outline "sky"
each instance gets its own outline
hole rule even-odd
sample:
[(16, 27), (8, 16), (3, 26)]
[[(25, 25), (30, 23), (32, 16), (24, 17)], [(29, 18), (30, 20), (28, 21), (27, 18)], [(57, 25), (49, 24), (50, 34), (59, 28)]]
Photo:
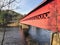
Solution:
[[(24, 15), (24, 14), (27, 14), (41, 3), (43, 0), (17, 0), (11, 4), (10, 4), (9, 8), (8, 8), (8, 5), (4, 7), (3, 9), (11, 9), (11, 10), (14, 10), (16, 12), (20, 13), (19, 13)], [(2, 0), (0, 0), (1, 2)], [(15, 8), (16, 6), (17, 8)], [(7, 0), (6, 1), (7, 1)], [(9, 1), (9, 0), (8, 0)]]
[[(25, 14), (27, 14), (36, 7), (44, 0), (21, 0), (19, 4), (18, 10), (17, 8), (15, 11), (24, 15)], [(20, 0), (18, 0), (18, 1), (19, 1)]]

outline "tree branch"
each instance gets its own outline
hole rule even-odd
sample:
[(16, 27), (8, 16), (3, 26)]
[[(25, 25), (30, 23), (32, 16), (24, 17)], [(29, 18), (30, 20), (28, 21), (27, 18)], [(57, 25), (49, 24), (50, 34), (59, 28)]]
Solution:
[(8, 4), (4, 5), (4, 3), (0, 8), (1, 9), (6, 6), (9, 5), (15, 1), (15, 0), (11, 1), (9, 1)]

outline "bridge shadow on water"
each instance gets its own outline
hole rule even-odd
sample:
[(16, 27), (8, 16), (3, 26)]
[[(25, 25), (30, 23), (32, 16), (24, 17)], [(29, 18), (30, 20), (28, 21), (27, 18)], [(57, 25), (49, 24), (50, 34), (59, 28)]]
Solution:
[(34, 41), (38, 42), (38, 45), (50, 45), (51, 41), (50, 43), (51, 40), (52, 32), (50, 31), (39, 28), (31, 26), (30, 25), (29, 34)]

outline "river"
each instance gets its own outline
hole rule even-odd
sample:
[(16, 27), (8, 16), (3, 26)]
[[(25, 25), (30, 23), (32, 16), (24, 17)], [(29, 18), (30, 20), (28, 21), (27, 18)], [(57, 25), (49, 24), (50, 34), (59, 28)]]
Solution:
[(37, 41), (39, 44), (40, 45), (50, 45), (51, 38), (52, 34), (52, 32), (44, 29), (39, 28), (32, 26), (30, 26), (29, 33), (29, 34), (33, 40)]
[[(3, 30), (6, 30), (4, 38), (3, 45), (25, 45), (26, 44), (25, 41), (24, 35), (22, 29), (21, 31), (20, 27), (6, 27), (4, 28), (0, 28), (0, 45), (1, 45), (2, 40), (3, 38), (3, 34), (4, 34)], [(46, 30), (44, 30), (39, 28), (33, 27), (31, 26), (28, 32), (32, 39), (33, 40), (39, 43), (39, 45), (50, 45), (51, 33), (53, 32)]]
[[(25, 45), (24, 35), (23, 34), (22, 29), (21, 31), (19, 27), (6, 27), (4, 28), (0, 28), (0, 30), (6, 30), (4, 38), (3, 45)], [(0, 45), (1, 45), (1, 44), (3, 37), (4, 32), (2, 31), (0, 31)]]

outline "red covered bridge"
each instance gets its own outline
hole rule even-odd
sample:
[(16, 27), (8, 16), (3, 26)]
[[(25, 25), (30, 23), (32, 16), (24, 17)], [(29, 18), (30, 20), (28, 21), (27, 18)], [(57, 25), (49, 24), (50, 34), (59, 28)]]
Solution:
[(21, 18), (20, 23), (34, 26), (41, 28), (47, 29), (55, 32), (58, 31), (56, 30), (60, 31), (60, 0), (46, 0), (44, 1), (38, 6), (30, 12), (22, 19)]

